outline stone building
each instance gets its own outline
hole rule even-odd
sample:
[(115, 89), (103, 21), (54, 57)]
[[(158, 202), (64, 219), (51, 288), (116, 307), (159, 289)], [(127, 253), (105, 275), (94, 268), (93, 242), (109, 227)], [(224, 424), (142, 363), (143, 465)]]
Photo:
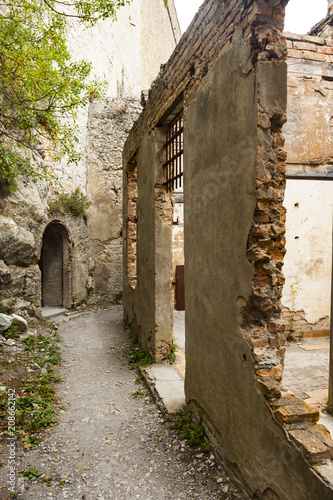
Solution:
[[(174, 296), (173, 255), (175, 209), (180, 200), (179, 188), (183, 189), (184, 219), (186, 402), (194, 413), (199, 410), (211, 441), (231, 473), (245, 488), (250, 498), (270, 500), (296, 500), (331, 499), (333, 494), (332, 465), (333, 442), (326, 428), (318, 423), (319, 411), (292, 395), (283, 395), (281, 387), (285, 350), (285, 330), (281, 301), (285, 279), (282, 270), (286, 250), (284, 201), (287, 175), (292, 206), (306, 201), (294, 198), (293, 180), (304, 183), (330, 171), (330, 145), (316, 138), (300, 141), (301, 133), (310, 133), (308, 108), (319, 102), (329, 112), (331, 57), (331, 41), (283, 34), (285, 0), (206, 0), (152, 86), (149, 99), (129, 135), (124, 147), (124, 313), (126, 321), (138, 332), (140, 341), (158, 363), (168, 357), (172, 343)], [(312, 163), (311, 141), (323, 154), (320, 162)], [(325, 64), (315, 78), (308, 67), (317, 68), (319, 60)], [(331, 118), (316, 118), (326, 132)], [(298, 175), (306, 176), (311, 171), (310, 179), (298, 179)], [(303, 116), (296, 121), (300, 106)], [(299, 239), (309, 237), (299, 232)]]
[[(106, 97), (98, 101), (92, 101), (87, 108), (80, 112), (78, 122), (81, 132), (79, 148), (84, 154), (79, 166), (74, 169), (65, 163), (51, 166), (59, 178), (59, 183), (53, 190), (45, 183), (21, 185), (16, 193), (7, 193), (2, 189), (0, 196), (0, 303), (6, 307), (14, 307), (17, 312), (33, 314), (36, 306), (44, 305), (69, 307), (80, 303), (87, 298), (87, 292), (97, 300), (101, 295), (111, 300), (122, 294), (122, 149), (127, 134), (142, 108), (141, 92), (147, 90), (163, 63), (168, 59), (180, 37), (180, 31), (173, 0), (169, 0), (167, 8), (163, 0), (137, 0), (121, 8), (116, 22), (104, 20), (88, 30), (75, 20), (68, 18), (67, 29), (68, 44), (74, 60), (83, 59), (93, 62), (93, 76), (108, 82)], [(51, 202), (55, 197), (55, 191), (69, 193), (78, 187), (89, 197), (91, 204), (87, 221), (82, 218), (48, 210)]]

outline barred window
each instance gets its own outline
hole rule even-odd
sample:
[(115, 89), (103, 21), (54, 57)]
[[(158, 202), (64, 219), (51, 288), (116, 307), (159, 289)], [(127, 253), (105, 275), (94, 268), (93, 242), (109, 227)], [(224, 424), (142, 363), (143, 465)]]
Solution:
[(167, 192), (182, 191), (183, 177), (183, 133), (184, 129), (183, 122), (183, 110), (168, 126), (166, 134), (166, 161), (164, 164), (165, 185)]

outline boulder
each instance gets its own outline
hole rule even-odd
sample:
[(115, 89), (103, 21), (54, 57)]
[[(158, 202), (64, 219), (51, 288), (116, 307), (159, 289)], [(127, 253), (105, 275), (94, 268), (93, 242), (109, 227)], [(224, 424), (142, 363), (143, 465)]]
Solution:
[(2, 313), (0, 313), (0, 331), (5, 331), (9, 329), (13, 322), (14, 321), (13, 317), (10, 316)]
[(34, 237), (32, 233), (22, 227), (20, 227), (11, 219), (0, 215), (0, 231), (1, 235), (0, 244), (0, 258), (8, 265), (13, 264), (19, 266), (26, 266), (35, 262), (37, 258), (36, 253), (36, 247)]
[(25, 332), (28, 328), (28, 324), (26, 320), (22, 317), (18, 315), (14, 314), (12, 314), (12, 316), (14, 320), (19, 332), (21, 333)]
[(11, 272), (10, 270), (3, 260), (0, 260), (0, 289), (7, 289), (12, 280)]

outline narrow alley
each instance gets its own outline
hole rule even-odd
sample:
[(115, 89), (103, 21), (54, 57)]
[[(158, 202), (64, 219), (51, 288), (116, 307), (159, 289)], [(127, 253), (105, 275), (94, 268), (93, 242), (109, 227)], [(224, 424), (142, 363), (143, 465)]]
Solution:
[[(169, 499), (176, 500), (202, 498), (207, 500), (218, 499), (234, 500), (243, 498), (230, 481), (211, 453), (193, 452), (185, 442), (181, 440), (152, 401), (146, 388), (136, 383), (137, 371), (131, 371), (128, 362), (130, 347), (128, 335), (123, 329), (122, 306), (113, 306), (109, 309), (83, 313), (75, 317), (62, 316), (57, 319), (62, 345), (64, 362), (58, 369), (58, 373), (63, 379), (63, 383), (59, 385), (58, 396), (68, 411), (61, 410), (60, 423), (47, 432), (43, 441), (18, 459), (17, 471), (32, 466), (51, 479), (49, 487), (41, 477), (34, 482), (18, 478), (18, 498), (37, 499), (72, 499), (155, 500)], [(1, 490), (2, 498), (7, 498), (9, 494)], [(2, 467), (2, 474), (7, 473)]]

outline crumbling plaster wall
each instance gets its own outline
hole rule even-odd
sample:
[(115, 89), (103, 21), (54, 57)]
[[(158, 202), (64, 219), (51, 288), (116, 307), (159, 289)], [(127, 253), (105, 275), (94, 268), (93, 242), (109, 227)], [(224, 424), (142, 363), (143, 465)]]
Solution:
[[(52, 169), (60, 178), (55, 190), (59, 192), (69, 192), (79, 186), (83, 193), (89, 196), (91, 204), (88, 232), (83, 220), (77, 220), (77, 226), (82, 226), (81, 239), (78, 248), (76, 269), (77, 283), (73, 290), (73, 303), (77, 304), (86, 298), (87, 290), (96, 292), (95, 300), (102, 295), (111, 301), (122, 293), (122, 245), (121, 239), (122, 217), (122, 185), (121, 152), (127, 134), (141, 109), (140, 99), (141, 91), (147, 89), (159, 70), (161, 64), (167, 60), (180, 36), (180, 32), (173, 0), (169, 0), (169, 7), (165, 7), (163, 0), (137, 0), (118, 10), (118, 21), (101, 20), (93, 29), (86, 29), (76, 20), (68, 18), (67, 31), (69, 48), (74, 60), (85, 59), (92, 62), (92, 76), (107, 81), (106, 99), (92, 102), (78, 113), (78, 124), (80, 131), (79, 149), (83, 154), (78, 166), (67, 165), (65, 160), (60, 164), (52, 165)], [(20, 295), (28, 311), (33, 309), (26, 299), (27, 293), (38, 306), (41, 298), (40, 273), (37, 265), (40, 255), (39, 244), (46, 224), (54, 218), (48, 212), (48, 202), (54, 195), (54, 190), (44, 183), (21, 185), (15, 194), (2, 193), (0, 197), (0, 216), (5, 218), (1, 227), (1, 237), (4, 242), (8, 220), (18, 228), (11, 232), (11, 245), (0, 249), (0, 260), (7, 266), (9, 251), (18, 253), (22, 256), (17, 260), (11, 258), (11, 270), (4, 266), (0, 284), (6, 296), (14, 297), (21, 309)], [(23, 291), (22, 278), (27, 274), (33, 277)], [(89, 253), (89, 264), (81, 264)], [(32, 271), (21, 267), (33, 265)]]
[[(153, 194), (156, 190), (155, 169), (163, 160), (158, 133), (176, 101), (183, 95), (184, 117), (185, 286), (186, 302), (186, 364), (185, 387), (187, 404), (193, 411), (201, 409), (204, 424), (214, 445), (229, 469), (242, 482), (251, 498), (282, 500), (328, 499), (332, 497), (329, 475), (332, 445), (324, 428), (315, 425), (319, 413), (294, 396), (281, 397), (281, 383), (284, 355), (284, 327), (280, 319), (283, 278), (282, 269), (285, 247), (285, 210), (283, 206), (286, 165), (282, 127), (286, 119), (287, 75), (285, 60), (287, 55), (286, 43), (282, 36), (285, 2), (277, 0), (226, 2), (206, 0), (152, 88), (149, 101), (126, 142), (124, 152), (124, 168), (150, 144), (151, 151), (144, 164), (138, 164), (138, 205), (144, 195), (147, 211), (138, 213), (138, 286), (131, 289), (124, 267), (124, 318), (138, 330), (140, 341), (158, 360), (160, 354), (151, 341), (153, 328), (159, 332), (155, 303), (162, 300), (156, 285), (165, 282), (167, 268), (171, 280), (171, 263), (166, 259), (162, 270), (156, 267), (155, 257), (164, 249), (156, 238), (158, 206)], [(140, 192), (141, 182), (148, 177), (147, 192)], [(163, 288), (165, 307), (170, 311), (165, 287)], [(123, 251), (126, 256), (126, 232)]]
[(87, 178), (87, 195), (92, 204), (89, 210), (88, 227), (91, 249), (95, 262), (94, 278), (91, 285), (96, 293), (111, 298), (122, 295), (122, 149), (128, 133), (142, 109), (140, 102), (134, 99), (106, 99), (93, 103), (90, 108), (89, 135), (87, 154), (87, 161), (89, 166)]
[(137, 284), (135, 289), (131, 284), (127, 270), (128, 247), (127, 230), (128, 207), (127, 200), (127, 180), (126, 169), (124, 173), (124, 267), (124, 287), (125, 321), (140, 333), (140, 338), (143, 345), (158, 362), (168, 356), (172, 341), (172, 317), (173, 303), (171, 291), (172, 247), (172, 199), (161, 190), (163, 180), (162, 157), (164, 134), (157, 128), (153, 132), (144, 134), (138, 153), (132, 161), (136, 161), (138, 174), (137, 227)]
[(332, 230), (333, 192), (333, 134), (332, 129), (333, 109), (333, 42), (329, 39), (304, 35), (287, 34), (288, 52), (288, 120), (284, 128), (287, 156), (287, 178), (285, 205), (287, 209), (286, 236), (286, 252), (284, 271), (286, 280), (282, 300), (287, 329), (292, 334), (297, 335), (310, 330), (324, 330), (328, 333), (331, 302)]

